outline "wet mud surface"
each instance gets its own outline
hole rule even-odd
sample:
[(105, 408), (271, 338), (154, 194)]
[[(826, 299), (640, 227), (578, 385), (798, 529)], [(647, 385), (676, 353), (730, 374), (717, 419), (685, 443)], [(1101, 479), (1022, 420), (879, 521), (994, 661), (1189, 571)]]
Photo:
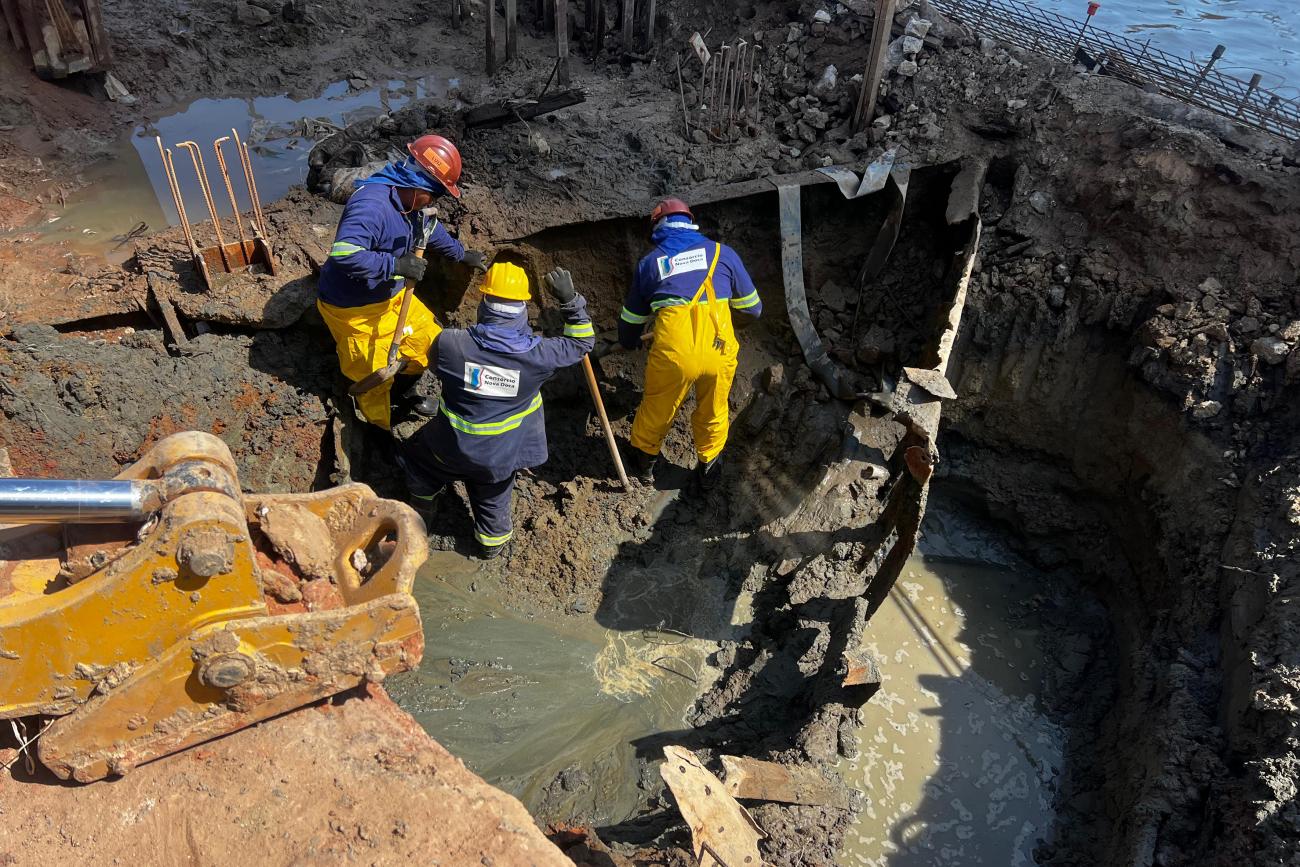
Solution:
[[(1294, 396), (1300, 379), (1300, 198), (1295, 150), (1108, 80), (986, 45), (938, 21), (914, 76), (890, 75), (880, 123), (854, 136), (844, 127), (871, 18), (849, 11), (819, 30), (810, 4), (661, 4), (666, 46), (714, 25), (710, 41), (736, 34), (764, 44), (764, 122), (735, 147), (684, 138), (672, 52), (577, 65), (588, 102), (531, 124), (465, 134), (466, 198), (441, 214), (466, 242), (523, 261), (534, 274), (563, 263), (589, 296), (600, 332), (614, 328), (626, 275), (645, 244), (640, 214), (655, 195), (699, 193), (703, 228), (726, 238), (749, 263), (769, 310), (744, 339), (723, 487), (708, 497), (690, 490), (691, 447), (683, 416), (665, 446), (672, 465), (657, 485), (619, 493), (580, 377), (565, 373), (545, 389), (552, 461), (520, 481), (514, 512), (521, 537), (508, 560), (466, 576), (448, 561), (450, 598), (429, 591), (425, 620), (454, 636), (486, 616), (479, 640), (514, 621), (527, 640), (542, 619), (571, 643), (531, 674), (504, 649), (429, 659), (402, 703), (527, 804), (539, 821), (591, 823), (615, 852), (651, 864), (682, 863), (690, 838), (653, 767), (665, 744), (684, 744), (715, 765), (721, 754), (746, 755), (835, 773), (853, 793), (849, 809), (750, 803), (770, 864), (969, 862), (977, 857), (1060, 865), (1289, 863), (1300, 839), (1296, 801), (1300, 631), (1287, 612), (1300, 584), (1300, 446)], [(18, 474), (106, 476), (174, 429), (208, 429), (227, 440), (249, 490), (304, 490), (351, 477), (404, 497), (385, 438), (355, 422), (313, 303), (314, 275), (340, 209), (324, 196), (297, 189), (267, 213), (285, 273), (201, 292), (176, 229), (136, 241), (122, 268), (13, 235), (1, 240), (0, 438)], [(805, 272), (812, 318), (834, 359), (873, 387), (911, 362), (929, 334), (943, 267), (936, 261), (949, 185), (962, 166), (985, 166), (975, 199), (985, 229), (948, 378), (959, 396), (945, 404), (936, 483), (1008, 533), (1006, 546), (1038, 586), (1017, 588), (1001, 619), (945, 643), (959, 673), (965, 645), (980, 683), (938, 698), (941, 710), (966, 696), (991, 708), (982, 730), (1024, 745), (962, 751), (980, 791), (1005, 795), (979, 810), (942, 767), (906, 799), (890, 766), (896, 726), (926, 738), (891, 684), (940, 640), (873, 638), (887, 683), (873, 698), (846, 695), (834, 670), (846, 645), (863, 638), (864, 597), (880, 564), (863, 560), (889, 492), (863, 472), (844, 431), (857, 407), (834, 400), (803, 363), (784, 315), (775, 198), (770, 186), (717, 188), (839, 163), (859, 168), (895, 145), (917, 164), (900, 240), (883, 274), (858, 297), (855, 276), (885, 209), (872, 198), (844, 203), (830, 184), (804, 188)], [(429, 125), (459, 133), (459, 105), (538, 92), (551, 64), (539, 42), (491, 83), (477, 75), (478, 48), (445, 32), (441, 10), (367, 7), (350, 40), (319, 40), (337, 13), (285, 3), (264, 23), (230, 24), (231, 8), (202, 2), (157, 18), (124, 3), (111, 10), (123, 79), (144, 100), (130, 122), (198, 95), (319, 94), (316, 85), (362, 72), (367, 82), (449, 64), (464, 71), (460, 92), (369, 119), (322, 144), (312, 183), (318, 191)], [(599, 635), (625, 646), (678, 632), (690, 637), (700, 684), (644, 668), (646, 645), (608, 669), (666, 678), (673, 699), (620, 733), (615, 759), (593, 773), (552, 740), (553, 761), (533, 765), (509, 752), (524, 707), (559, 718), (546, 685), (576, 666), (564, 689), (601, 689)], [(84, 95), (32, 81), (0, 103), (1, 216), (18, 225), (48, 188), (46, 164), (73, 166), (121, 123)], [(876, 617), (912, 608), (945, 621), (991, 576), (977, 568), (946, 579), (947, 602), (905, 572)], [(642, 357), (611, 354), (600, 361), (601, 389), (621, 438), (637, 405)], [(452, 267), (430, 278), (420, 292), (445, 321), (464, 324), (478, 298), (468, 275)], [(433, 529), (437, 547), (464, 550), (469, 518), (463, 502), (445, 497)], [(183, 346), (165, 334), (151, 292), (163, 291), (186, 323)], [(832, 62), (840, 83), (816, 90)], [(604, 705), (622, 725), (627, 706)]]

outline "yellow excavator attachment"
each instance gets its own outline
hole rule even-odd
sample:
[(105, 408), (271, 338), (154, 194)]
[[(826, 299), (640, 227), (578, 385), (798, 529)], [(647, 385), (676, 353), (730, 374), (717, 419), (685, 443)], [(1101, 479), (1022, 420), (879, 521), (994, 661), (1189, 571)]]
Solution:
[(415, 512), (356, 483), (309, 495), (241, 495), (230, 450), (213, 435), (191, 432), (168, 437), (110, 483), (49, 483), (9, 479), (0, 489), (0, 514), (51, 523), (0, 526), (0, 718), (56, 717), (39, 742), (39, 760), (62, 779), (98, 780), (358, 685), (418, 666), (424, 638), (412, 587), (416, 571), (427, 557), (424, 527)]

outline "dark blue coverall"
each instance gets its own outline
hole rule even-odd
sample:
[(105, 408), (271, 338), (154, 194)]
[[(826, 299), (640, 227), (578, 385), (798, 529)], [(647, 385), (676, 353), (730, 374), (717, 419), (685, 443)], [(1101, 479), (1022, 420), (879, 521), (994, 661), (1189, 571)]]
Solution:
[(474, 518), (475, 536), (484, 549), (498, 548), (512, 538), (511, 502), (516, 471), (545, 463), (548, 456), (541, 386), (560, 369), (578, 362), (594, 347), (594, 328), (587, 313), (585, 300), (581, 294), (559, 308), (565, 315), (564, 337), (543, 338), (534, 334), (528, 324), (526, 304), (488, 297), (479, 305), (479, 324), (467, 329), (445, 329), (436, 340), (436, 372), (442, 386), (439, 414), (404, 445), (399, 456), (413, 497), (430, 502), (449, 482), (464, 481)]

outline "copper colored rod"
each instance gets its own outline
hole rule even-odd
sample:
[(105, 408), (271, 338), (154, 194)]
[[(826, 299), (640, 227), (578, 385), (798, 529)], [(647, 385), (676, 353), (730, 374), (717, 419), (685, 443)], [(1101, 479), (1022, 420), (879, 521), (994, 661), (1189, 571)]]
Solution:
[(231, 139), (227, 136), (214, 140), (213, 147), (225, 188), (229, 198), (241, 243), (241, 258), (247, 259), (247, 253), (244, 246), (247, 241), (242, 224), (242, 220), (231, 180), (221, 147), (223, 142)]
[(178, 218), (187, 242), (193, 252), (197, 248), (184, 206), (169, 149), (164, 150), (160, 137), (156, 137), (156, 142), (160, 155), (165, 177), (177, 211)]
[(231, 264), (225, 246), (224, 236), (221, 230), (219, 218), (207, 179), (205, 167), (199, 146), (193, 141), (178, 142), (178, 147), (184, 148), (190, 153), (204, 198), (210, 213), (222, 261), (226, 271), (231, 272)]

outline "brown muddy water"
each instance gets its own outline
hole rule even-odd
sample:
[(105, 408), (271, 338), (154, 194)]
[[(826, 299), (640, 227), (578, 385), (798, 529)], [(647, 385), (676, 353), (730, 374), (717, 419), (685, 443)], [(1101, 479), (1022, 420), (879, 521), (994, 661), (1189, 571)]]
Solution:
[(387, 685), (394, 699), (432, 735), (482, 777), (518, 797), (534, 813), (614, 823), (634, 815), (638, 809), (640, 770), (635, 742), (646, 736), (685, 728), (684, 715), (704, 682), (714, 676), (704, 660), (718, 645), (669, 630), (616, 631), (600, 626), (592, 616), (522, 611), (505, 586), (495, 582), (478, 563), (451, 552), (435, 552), (417, 577), (414, 593), (420, 605), (425, 631), (425, 657), (419, 671), (394, 678)]
[[(941, 499), (931, 505), (921, 546), (865, 636), (883, 671), (883, 689), (864, 707), (859, 756), (839, 763), (843, 779), (866, 794), (866, 808), (849, 831), (839, 864), (899, 867), (946, 864), (1029, 864), (1035, 844), (1051, 835), (1054, 783), (1062, 768), (1065, 734), (1041, 709), (1045, 669), (1036, 612), (1042, 580), (1010, 553), (996, 532)], [(392, 679), (390, 692), (430, 733), (487, 780), (518, 796), (532, 812), (616, 823), (637, 813), (643, 795), (636, 743), (645, 737), (683, 729), (685, 711), (714, 674), (705, 661), (717, 644), (665, 631), (625, 632), (603, 628), (590, 616), (521, 612), (505, 586), (494, 583), (474, 561), (437, 551), (415, 585), (425, 624), (426, 650), (421, 671)], [(731, 634), (742, 638), (747, 605), (719, 605), (721, 588), (646, 588), (660, 602), (668, 593), (695, 610), (733, 610)]]
[(1041, 710), (1036, 696), (1043, 685), (1045, 667), (1039, 659), (1037, 627), (1010, 615), (1034, 596), (1035, 583), (1013, 569), (923, 557), (914, 557), (885, 603), (869, 625), (866, 644), (881, 662), (882, 688), (865, 708), (859, 757), (841, 763), (840, 774), (866, 795), (866, 807), (847, 836), (839, 864), (872, 867), (908, 867), (912, 865), (1031, 864), (1035, 845), (1051, 833), (1053, 785), (1063, 765), (1064, 734)]

